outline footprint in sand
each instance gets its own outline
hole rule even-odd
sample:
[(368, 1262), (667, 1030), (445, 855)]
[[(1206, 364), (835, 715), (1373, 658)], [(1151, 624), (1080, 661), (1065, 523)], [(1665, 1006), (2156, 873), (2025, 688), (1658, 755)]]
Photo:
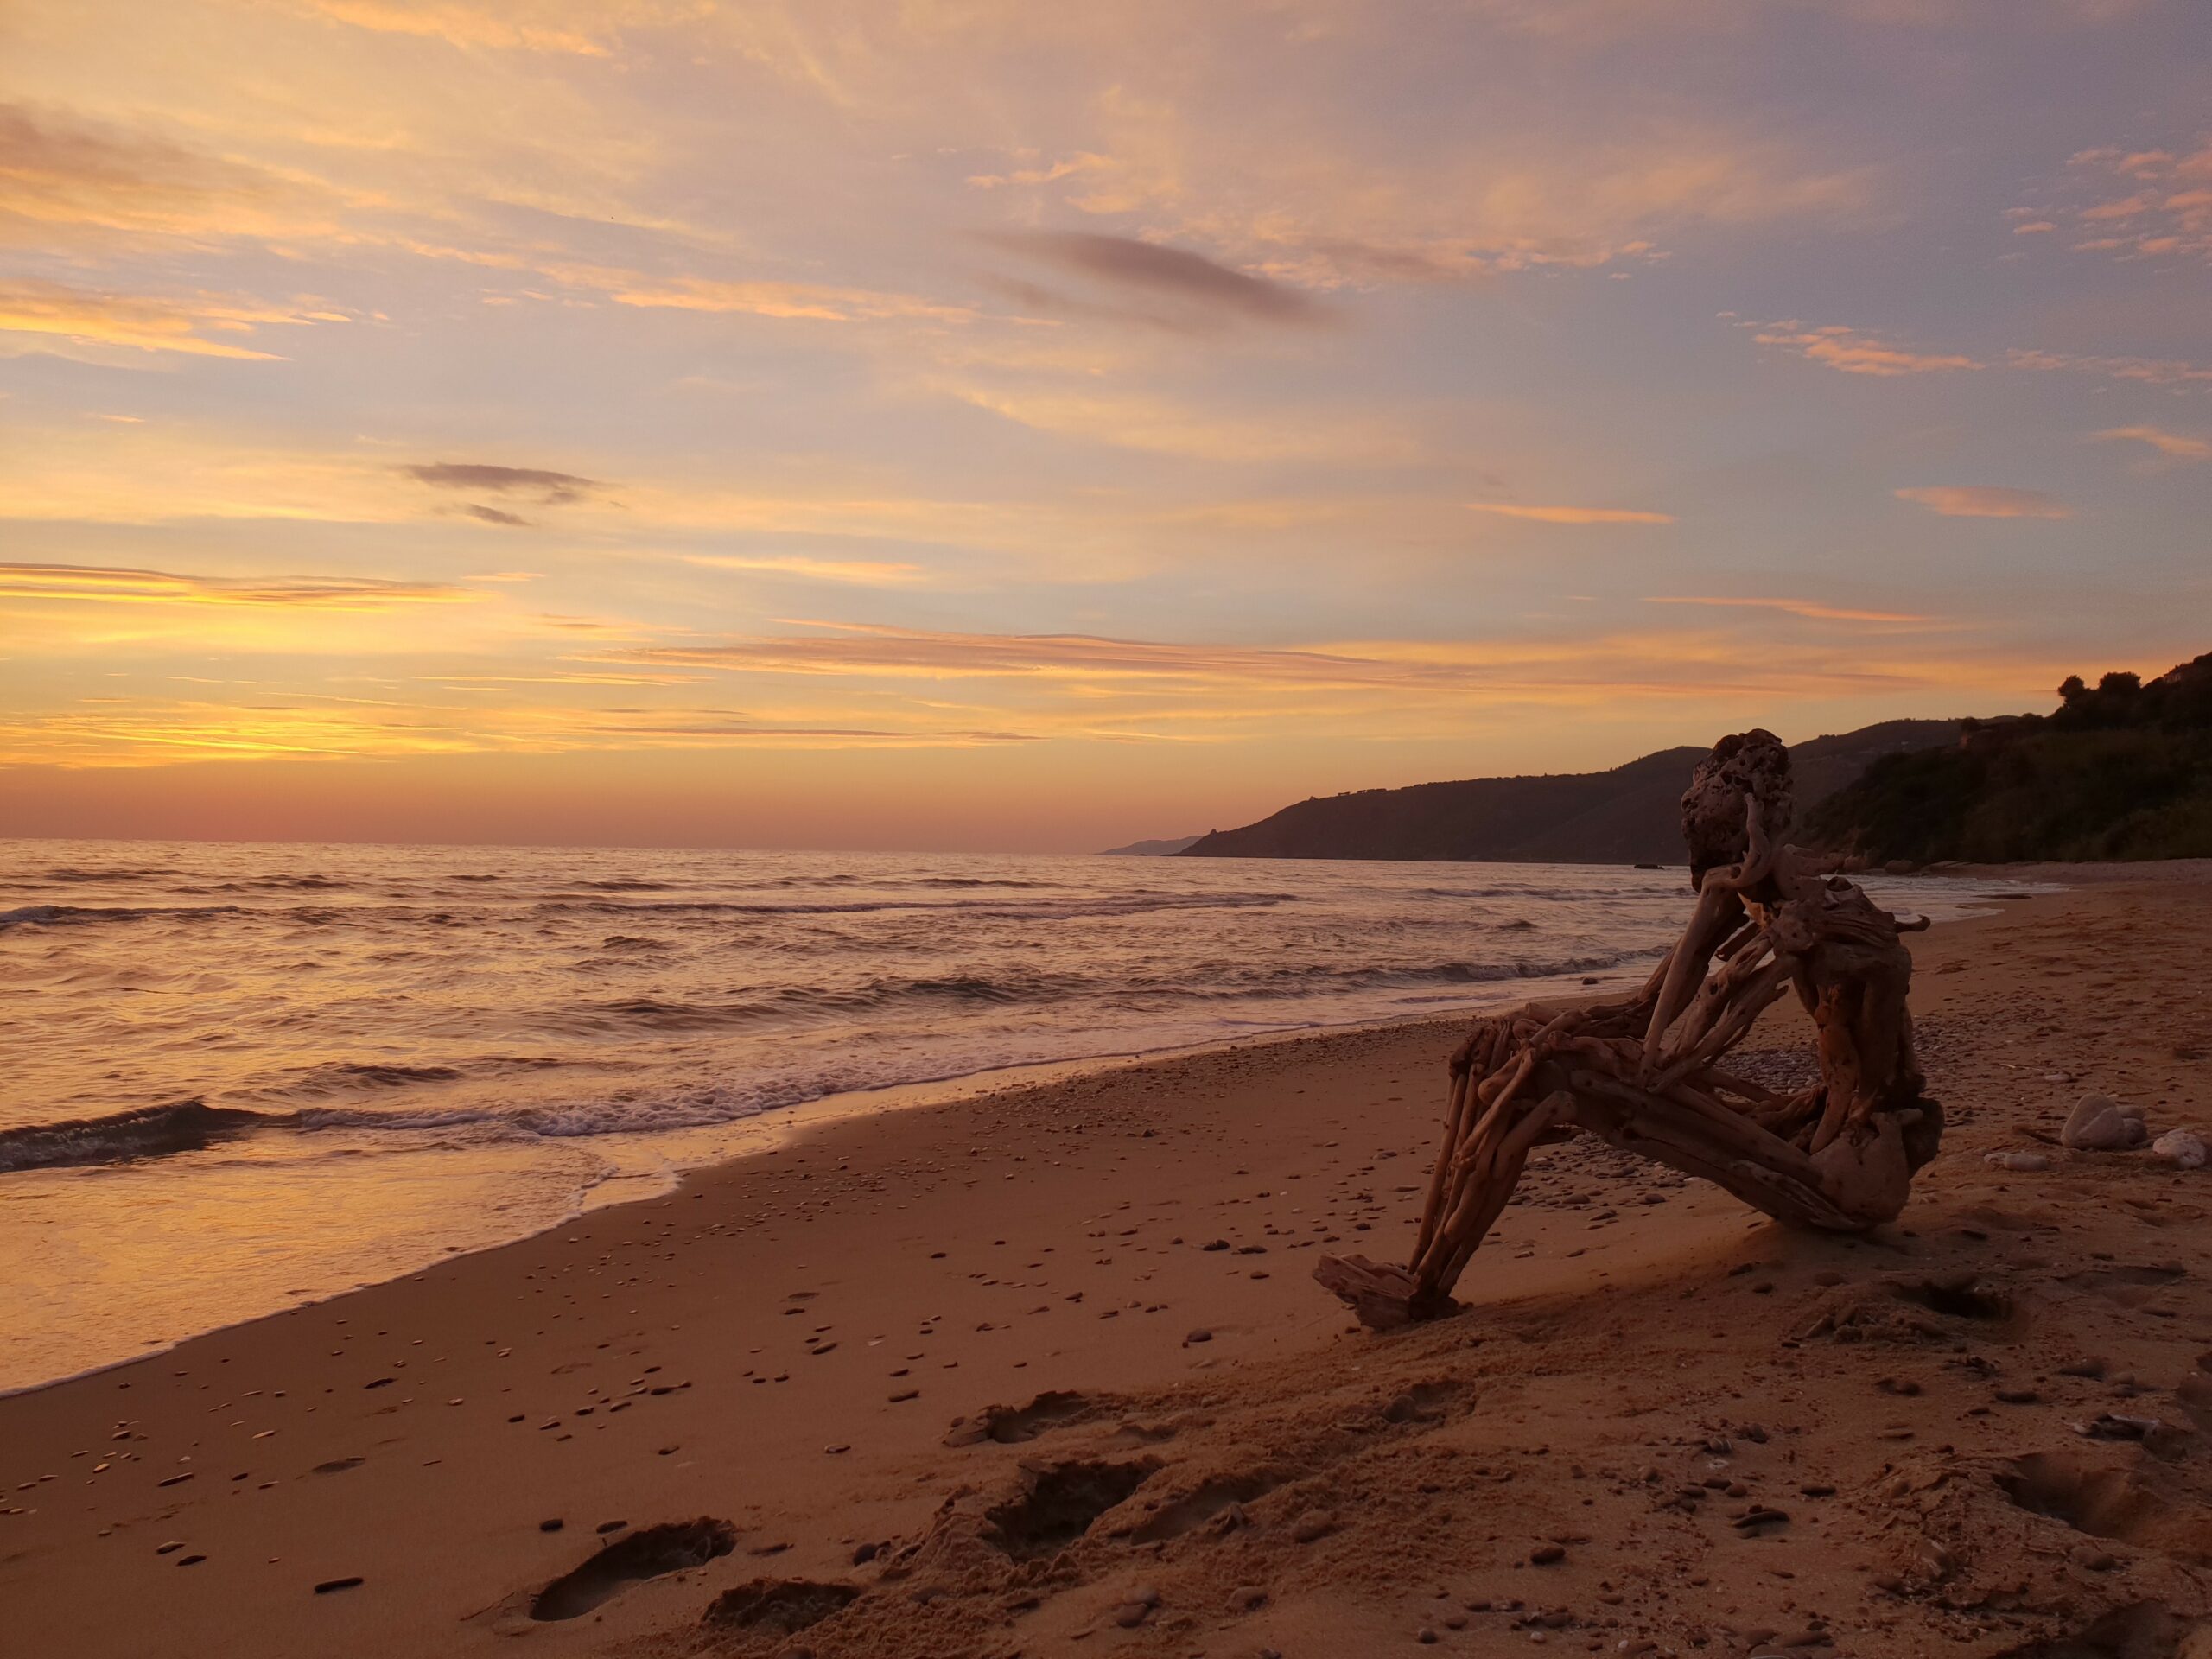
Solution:
[(529, 1618), (541, 1623), (572, 1619), (594, 1611), (634, 1583), (700, 1566), (734, 1550), (736, 1530), (729, 1522), (709, 1516), (690, 1522), (659, 1525), (636, 1531), (604, 1547), (582, 1565), (547, 1584), (530, 1599)]
[(1096, 1520), (1125, 1501), (1162, 1465), (1156, 1459), (1142, 1459), (1124, 1463), (1076, 1461), (1022, 1470), (1020, 1492), (986, 1511), (985, 1540), (1017, 1562), (1049, 1558), (1084, 1535)]
[(1047, 1432), (1099, 1414), (1109, 1402), (1075, 1391), (1048, 1390), (1035, 1396), (1027, 1405), (1019, 1408), (995, 1405), (988, 1407), (974, 1417), (956, 1421), (944, 1438), (944, 1445), (957, 1448), (989, 1440), (1002, 1444), (1024, 1444)]
[(708, 1624), (749, 1630), (763, 1637), (788, 1637), (810, 1629), (850, 1605), (861, 1594), (857, 1586), (796, 1580), (779, 1581), (758, 1580), (722, 1592), (709, 1606), (704, 1618)]

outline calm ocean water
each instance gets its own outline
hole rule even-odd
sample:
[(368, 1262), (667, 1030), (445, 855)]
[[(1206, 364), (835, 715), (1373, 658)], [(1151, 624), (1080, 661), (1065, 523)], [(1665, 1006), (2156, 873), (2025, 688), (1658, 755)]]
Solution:
[[(1018, 1065), (1137, 1053), (1322, 1025), (1421, 1017), (1643, 975), (1685, 914), (1684, 874), (1599, 868), (990, 856), (0, 842), (0, 1389), (25, 1386), (543, 1228), (588, 1205), (664, 1188), (679, 1169), (727, 1155), (805, 1103)], [(1887, 903), (1943, 916), (1973, 907), (1984, 887), (1893, 880), (1876, 885)]]

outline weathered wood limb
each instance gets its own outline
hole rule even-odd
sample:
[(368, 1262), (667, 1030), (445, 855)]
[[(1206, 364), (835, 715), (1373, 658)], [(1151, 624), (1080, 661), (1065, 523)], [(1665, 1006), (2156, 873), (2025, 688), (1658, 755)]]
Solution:
[[(1634, 999), (1564, 1011), (1536, 1008), (1480, 1021), (1452, 1058), (1445, 1129), (1408, 1266), (1387, 1268), (1357, 1257), (1325, 1257), (1315, 1274), (1378, 1329), (1452, 1310), (1451, 1291), (1509, 1202), (1534, 1146), (1584, 1132), (1719, 1185), (1788, 1224), (1829, 1230), (1860, 1230), (1897, 1215), (1915, 1172), (1935, 1154), (1943, 1123), (1939, 1106), (1925, 1096), (1907, 1004), (1911, 959), (1898, 938), (1907, 928), (1854, 886), (1782, 841), (1790, 795), (1786, 754), (1769, 734), (1753, 733), (1718, 744), (1684, 796), (1684, 823), (1700, 896), (1687, 926)], [(1814, 1021), (1819, 1084), (1784, 1096), (1719, 1065), (1770, 1006), (1793, 988)]]
[(1314, 1279), (1351, 1307), (1362, 1324), (1375, 1331), (1387, 1331), (1455, 1311), (1457, 1305), (1446, 1296), (1440, 1304), (1421, 1300), (1412, 1274), (1406, 1268), (1376, 1263), (1361, 1255), (1341, 1256), (1323, 1255), (1314, 1271)]

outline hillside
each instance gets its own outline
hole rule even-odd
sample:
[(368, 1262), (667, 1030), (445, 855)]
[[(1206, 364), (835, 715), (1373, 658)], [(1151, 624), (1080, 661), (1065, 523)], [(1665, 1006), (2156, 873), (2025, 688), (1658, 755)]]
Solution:
[(2133, 860), (2212, 855), (2212, 653), (2206, 653), (2144, 685), (2133, 673), (2107, 674), (2094, 690), (2075, 677), (2060, 688), (2056, 710), (1992, 725), (1968, 722), (1959, 743), (1944, 749), (1887, 756), (1807, 818), (1808, 838), (1880, 860)]
[[(1310, 798), (1244, 828), (1208, 834), (1191, 847), (1184, 856), (1525, 861), (1678, 863), (1682, 860), (1678, 803), (1692, 767), (1707, 752), (1702, 745), (1660, 751), (1603, 772), (1471, 779)], [(1888, 721), (1846, 734), (1821, 737), (1793, 747), (1802, 812), (1853, 780), (1879, 758), (1955, 743), (1965, 721), (1933, 720)]]
[(1200, 839), (1199, 836), (1192, 835), (1178, 837), (1145, 839), (1104, 850), (1100, 856), (1161, 856), (1179, 854)]

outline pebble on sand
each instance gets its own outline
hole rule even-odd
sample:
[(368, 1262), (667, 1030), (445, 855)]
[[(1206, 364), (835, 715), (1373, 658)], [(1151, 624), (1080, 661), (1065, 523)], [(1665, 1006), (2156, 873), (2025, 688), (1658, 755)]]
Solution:
[(2195, 1169), (2205, 1167), (2209, 1154), (2205, 1142), (2196, 1133), (2185, 1129), (2174, 1129), (2158, 1137), (2150, 1147), (2153, 1154), (2181, 1169)]
[(2061, 1132), (2061, 1142), (2070, 1150), (2127, 1151), (2142, 1145), (2150, 1138), (2139, 1106), (2122, 1105), (2102, 1093), (2082, 1096)]

